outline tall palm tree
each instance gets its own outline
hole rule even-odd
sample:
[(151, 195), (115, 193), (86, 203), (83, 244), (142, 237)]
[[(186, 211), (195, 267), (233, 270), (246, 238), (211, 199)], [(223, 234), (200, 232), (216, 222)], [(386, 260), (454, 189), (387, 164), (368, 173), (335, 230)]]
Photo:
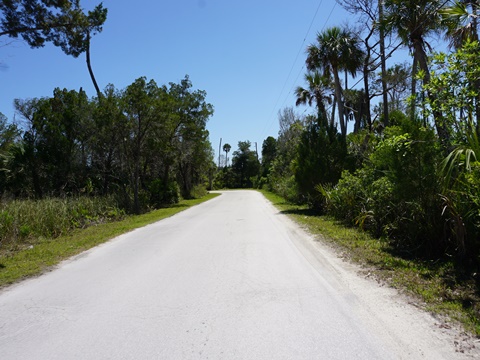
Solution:
[(225, 163), (227, 167), (228, 165), (228, 153), (229, 153), (231, 149), (231, 145), (227, 143), (223, 145), (223, 150), (226, 154), (226, 161)]
[(338, 113), (342, 136), (346, 137), (346, 120), (343, 102), (342, 87), (339, 75), (340, 71), (345, 71), (355, 76), (357, 71), (361, 68), (363, 62), (364, 52), (361, 48), (359, 39), (354, 33), (345, 28), (331, 27), (322, 32), (317, 34), (317, 44), (310, 45), (307, 49), (307, 58), (306, 62), (308, 70), (313, 71), (319, 69), (323, 70), (324, 75), (329, 77), (332, 73), (335, 87), (335, 96), (338, 106)]
[[(326, 126), (328, 123), (328, 118), (325, 103), (331, 103), (331, 95), (326, 93), (331, 89), (331, 79), (324, 75), (322, 75), (317, 71), (312, 72), (308, 72), (304, 77), (306, 84), (307, 82), (309, 88), (297, 87), (295, 91), (296, 99), (296, 106), (308, 104), (310, 107), (315, 102), (317, 109), (319, 121), (323, 121)], [(331, 126), (335, 123), (332, 115)]]
[(439, 0), (385, 0), (385, 12), (384, 21), (387, 29), (396, 33), (401, 41), (412, 50), (413, 54), (422, 70), (428, 69), (427, 64), (427, 49), (431, 48), (429, 44), (426, 40), (427, 37), (435, 34), (439, 34), (442, 28), (441, 10), (446, 1)]
[[(412, 79), (412, 95), (416, 94), (416, 76), (418, 68), (422, 70), (424, 74), (423, 82), (426, 84), (430, 82), (430, 75), (427, 52), (431, 47), (426, 40), (428, 36), (435, 34), (439, 34), (443, 26), (440, 11), (446, 3), (445, 0), (385, 0), (384, 25), (388, 31), (395, 33), (405, 46), (410, 48), (413, 54)], [(441, 118), (441, 113), (434, 114), (436, 130), (439, 137), (444, 145), (448, 146), (449, 138), (448, 130)], [(414, 116), (415, 103), (412, 103), (412, 116)], [(433, 100), (434, 94), (429, 93), (428, 96)]]
[[(414, 60), (421, 70), (425, 71), (425, 82), (429, 82), (430, 78), (427, 51), (431, 48), (426, 38), (433, 34), (439, 34), (442, 26), (440, 11), (445, 1), (439, 0), (385, 0), (385, 9), (384, 24), (389, 31), (396, 33), (404, 45), (409, 47), (412, 51)], [(413, 70), (415, 76), (417, 68), (413, 68)]]

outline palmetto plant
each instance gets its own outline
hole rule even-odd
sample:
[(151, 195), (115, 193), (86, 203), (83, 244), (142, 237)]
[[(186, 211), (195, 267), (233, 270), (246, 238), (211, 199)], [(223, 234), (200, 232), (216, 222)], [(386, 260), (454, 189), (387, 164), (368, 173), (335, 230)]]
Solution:
[[(480, 143), (478, 134), (472, 121), (465, 135), (466, 139), (466, 144), (460, 145), (447, 156), (442, 164), (442, 172), (444, 176), (443, 183), (443, 194), (440, 195), (444, 205), (442, 215), (447, 219), (457, 244), (457, 250), (462, 259), (466, 256), (472, 240), (478, 235), (480, 196), (478, 181), (478, 172), (480, 153)], [(475, 167), (477, 171), (471, 171)], [(452, 175), (456, 173), (455, 177)]]
[(451, 182), (453, 173), (457, 170), (471, 171), (473, 162), (478, 162), (480, 159), (480, 140), (473, 122), (470, 123), (465, 134), (466, 142), (456, 147), (445, 159), (442, 164), (442, 171), (444, 175), (444, 183), (447, 188)]

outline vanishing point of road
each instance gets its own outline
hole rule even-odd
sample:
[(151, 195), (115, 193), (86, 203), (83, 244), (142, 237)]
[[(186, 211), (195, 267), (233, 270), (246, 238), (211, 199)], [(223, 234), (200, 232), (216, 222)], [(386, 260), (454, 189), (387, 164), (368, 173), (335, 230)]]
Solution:
[(383, 309), (365, 301), (348, 285), (356, 283), (345, 278), (335, 264), (317, 249), (312, 239), (270, 204), (260, 193), (253, 191), (226, 191), (219, 197), (164, 220), (121, 236), (65, 262), (51, 272), (8, 288), (0, 293), (0, 356), (1, 360), (20, 359), (244, 359), (439, 359), (443, 356), (419, 341), (409, 345), (407, 335), (396, 323), (390, 324), (386, 317), (392, 314), (374, 314)]

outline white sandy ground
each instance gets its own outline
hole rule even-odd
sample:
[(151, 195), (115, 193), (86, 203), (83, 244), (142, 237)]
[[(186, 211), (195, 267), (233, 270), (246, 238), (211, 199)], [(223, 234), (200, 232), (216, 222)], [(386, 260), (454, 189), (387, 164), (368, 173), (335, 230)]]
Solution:
[(279, 213), (260, 193), (252, 191), (232, 191), (172, 217), (123, 235), (60, 264), (56, 269), (37, 278), (25, 281), (0, 292), (0, 356), (1, 360), (20, 359), (46, 360), (93, 359), (325, 359), (414, 359), (480, 359), (480, 342), (424, 312), (395, 290), (381, 285), (364, 275), (364, 269), (342, 260), (340, 254), (313, 238), (287, 217)]
[(337, 282), (355, 295), (354, 301), (358, 303), (357, 309), (363, 316), (363, 320), (370, 323), (380, 337), (404, 359), (480, 359), (480, 339), (464, 332), (461, 327), (443, 318), (434, 316), (417, 305), (417, 301), (374, 279), (366, 269), (345, 259), (338, 250), (322, 240), (321, 236), (314, 237), (285, 215), (281, 215), (283, 224), (287, 226), (297, 247), (311, 264), (321, 263), (323, 267), (329, 267)]

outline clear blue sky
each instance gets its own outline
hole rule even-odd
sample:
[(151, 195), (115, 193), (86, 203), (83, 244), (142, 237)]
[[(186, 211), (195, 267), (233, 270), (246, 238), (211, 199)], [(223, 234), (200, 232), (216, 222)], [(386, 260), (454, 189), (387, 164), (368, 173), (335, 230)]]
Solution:
[[(108, 10), (108, 17), (103, 31), (92, 39), (91, 53), (93, 69), (101, 89), (111, 83), (121, 90), (141, 76), (153, 79), (160, 85), (179, 81), (188, 73), (195, 88), (207, 91), (207, 101), (214, 105), (215, 113), (207, 124), (213, 149), (218, 150), (220, 137), (236, 150), (238, 141), (248, 140), (258, 142), (259, 150), (264, 139), (270, 135), (276, 137), (278, 132), (277, 113), (282, 107), (294, 105), (293, 89), (303, 83), (305, 48), (315, 41), (316, 33), (326, 27), (344, 24), (350, 16), (333, 0), (163, 0), (157, 1), (103, 0), (104, 5)], [(31, 49), (21, 40), (6, 44), (9, 39), (0, 37), (0, 111), (13, 121), (14, 112), (12, 103), (15, 98), (29, 98), (51, 96), (55, 87), (79, 90), (81, 86), (90, 97), (95, 95), (83, 55), (75, 59), (64, 54), (59, 48), (49, 45), (41, 49)], [(90, 8), (99, 2), (83, 0), (81, 5)]]

